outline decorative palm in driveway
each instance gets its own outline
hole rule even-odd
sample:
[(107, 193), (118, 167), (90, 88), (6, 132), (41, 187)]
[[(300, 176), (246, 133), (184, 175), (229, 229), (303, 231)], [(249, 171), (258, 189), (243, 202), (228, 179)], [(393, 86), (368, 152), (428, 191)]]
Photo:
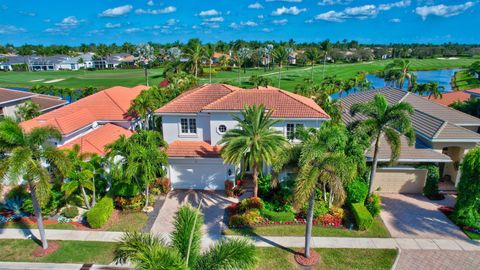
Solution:
[(196, 270), (204, 269), (213, 270), (227, 270), (253, 269), (258, 261), (255, 252), (255, 246), (246, 240), (236, 239), (226, 240), (224, 239), (217, 241), (207, 252), (201, 253), (201, 237), (202, 239), (201, 227), (203, 223), (203, 217), (200, 211), (187, 204), (181, 207), (174, 220), (174, 230), (171, 236), (171, 244), (168, 244), (161, 238), (152, 234), (135, 232), (127, 233), (124, 235), (115, 252), (115, 261), (118, 263), (125, 263), (128, 261), (134, 264), (136, 269), (151, 270), (166, 269), (185, 270), (189, 269)]

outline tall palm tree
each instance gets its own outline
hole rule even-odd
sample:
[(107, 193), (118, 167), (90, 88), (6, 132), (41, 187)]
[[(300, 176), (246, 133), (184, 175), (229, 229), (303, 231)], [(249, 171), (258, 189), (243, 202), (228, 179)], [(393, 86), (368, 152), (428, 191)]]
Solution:
[(340, 124), (332, 123), (324, 123), (319, 130), (312, 131), (305, 138), (302, 144), (300, 160), (299, 159), (300, 171), (296, 183), (294, 192), (295, 196), (295, 203), (297, 208), (303, 206), (304, 203), (308, 201), (308, 205), (307, 220), (305, 236), (305, 257), (310, 257), (311, 232), (313, 223), (313, 212), (316, 196), (315, 191), (323, 185), (324, 195), (326, 199), (326, 185), (330, 190), (329, 206), (335, 199), (340, 205), (345, 198), (344, 185), (355, 178), (357, 170), (357, 163), (354, 157), (347, 155), (348, 148), (349, 136), (346, 127)]
[(6, 118), (0, 122), (0, 152), (10, 153), (0, 160), (0, 179), (7, 179), (12, 182), (16, 183), (21, 179), (25, 180), (28, 184), (29, 189), (40, 235), (43, 249), (47, 249), (48, 245), (43, 224), (41, 210), (41, 205), (47, 202), (50, 197), (52, 176), (48, 168), (50, 167), (63, 176), (66, 172), (67, 164), (66, 156), (53, 145), (49, 143), (49, 140), (61, 140), (61, 134), (57, 129), (50, 127), (37, 127), (26, 133), (13, 119)]
[(446, 88), (443, 86), (439, 86), (439, 84), (440, 83), (431, 81), (427, 83), (416, 84), (413, 86), (412, 91), (420, 95), (428, 95), (429, 99), (433, 96), (435, 98), (442, 98), (442, 91)]
[(272, 55), (274, 60), (277, 64), (279, 67), (278, 86), (279, 89), (281, 86), (281, 77), (283, 64), (288, 60), (288, 53), (286, 49), (282, 46), (279, 46), (273, 50)]
[(311, 80), (313, 83), (313, 72), (315, 63), (317, 62), (320, 56), (318, 50), (315, 48), (309, 48), (305, 53), (305, 55), (307, 59), (311, 66)]
[(144, 209), (145, 210), (149, 209), (149, 187), (158, 177), (162, 177), (166, 174), (164, 169), (168, 163), (168, 158), (166, 154), (162, 149), (166, 147), (166, 143), (163, 139), (162, 135), (159, 132), (153, 131), (142, 130), (127, 139), (123, 136), (113, 143), (106, 146), (109, 151), (108, 156), (111, 158), (115, 158), (115, 156), (121, 156), (122, 158), (115, 168), (121, 170), (119, 173), (129, 179), (144, 187), (145, 189), (145, 197), (146, 201)]
[(188, 204), (181, 207), (174, 218), (174, 230), (171, 235), (171, 242), (169, 245), (159, 236), (147, 233), (131, 232), (125, 233), (115, 251), (115, 262), (120, 263), (132, 262), (137, 269), (148, 270), (168, 269), (193, 270), (209, 269), (216, 270), (243, 269), (247, 270), (256, 267), (257, 259), (254, 245), (243, 239), (223, 239), (218, 241), (207, 251), (201, 252), (201, 241), (202, 235), (201, 224), (203, 224), (203, 216), (199, 210), (193, 208)]
[(325, 74), (326, 64), (327, 57), (329, 53), (332, 48), (332, 45), (330, 41), (328, 40), (324, 40), (320, 45), (321, 49), (323, 53), (323, 66), (322, 79), (325, 78)]
[(162, 99), (162, 94), (158, 88), (154, 87), (147, 90), (143, 90), (135, 99), (131, 101), (130, 107), (128, 110), (129, 115), (136, 117), (140, 117), (142, 120), (142, 127), (148, 130), (154, 128), (153, 113), (156, 109), (164, 105), (160, 100)]
[(267, 111), (263, 105), (254, 105), (250, 106), (246, 105), (240, 116), (234, 115), (233, 117), (238, 123), (236, 128), (228, 130), (221, 140), (219, 144), (224, 144), (220, 154), (226, 162), (233, 164), (242, 164), (243, 166), (252, 168), (254, 188), (253, 194), (254, 198), (258, 196), (258, 173), (262, 165), (271, 165), (275, 155), (287, 146), (288, 142), (284, 136), (278, 131), (274, 130), (273, 127), (279, 121), (272, 119), (272, 110)]
[[(69, 167), (67, 172), (67, 176), (68, 180), (62, 187), (62, 191), (65, 192), (66, 197), (68, 197), (73, 193), (78, 190), (80, 190), (84, 199), (85, 206), (89, 209), (95, 205), (95, 199), (93, 196), (95, 195), (94, 176), (94, 168), (91, 164), (85, 161), (92, 155), (80, 152), (80, 147), (77, 143), (72, 149), (67, 151), (67, 157), (69, 161)], [(86, 191), (87, 189), (93, 192), (92, 202), (91, 204), (89, 200)]]
[(148, 73), (148, 68), (149, 64), (155, 60), (154, 48), (149, 44), (148, 43), (146, 44), (141, 44), (137, 46), (134, 53), (133, 54), (136, 58), (136, 62), (142, 65), (144, 72), (146, 86), (149, 86)]
[(355, 123), (355, 130), (360, 134), (368, 134), (374, 143), (374, 153), (371, 171), (369, 189), (370, 195), (373, 191), (373, 182), (376, 173), (378, 162), (379, 143), (382, 136), (384, 136), (391, 149), (391, 158), (390, 163), (394, 163), (399, 158), (401, 145), (400, 136), (404, 134), (407, 138), (409, 145), (413, 145), (415, 141), (415, 133), (411, 121), (411, 116), (414, 112), (413, 108), (409, 103), (401, 102), (391, 105), (384, 96), (380, 94), (376, 94), (373, 100), (365, 103), (358, 103), (351, 106), (350, 113), (353, 116), (360, 114), (366, 118)]
[(212, 81), (212, 69), (213, 59), (215, 51), (215, 46), (210, 44), (204, 48), (204, 55), (208, 62), (209, 66), (209, 82), (211, 85)]
[(192, 39), (194, 40), (190, 40), (185, 51), (186, 56), (189, 57), (189, 61), (193, 64), (193, 71), (196, 78), (198, 77), (198, 73), (199, 65), (204, 53), (203, 48), (200, 41), (197, 39)]
[(402, 59), (396, 59), (391, 63), (385, 66), (384, 74), (388, 74), (388, 77), (393, 77), (395, 81), (398, 88), (403, 89), (404, 83), (408, 78), (408, 82), (407, 91), (411, 91), (416, 81), (416, 76), (410, 69), (411, 64), (410, 60)]

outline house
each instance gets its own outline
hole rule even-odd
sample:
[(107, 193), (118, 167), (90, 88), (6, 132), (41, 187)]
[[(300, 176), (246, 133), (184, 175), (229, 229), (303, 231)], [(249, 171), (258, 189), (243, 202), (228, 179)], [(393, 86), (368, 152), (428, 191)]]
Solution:
[[(400, 157), (396, 166), (387, 166), (390, 156), (390, 149), (385, 139), (381, 137), (379, 152), (379, 162), (380, 166), (374, 182), (374, 188), (380, 188), (380, 192), (393, 193), (421, 193), (426, 179), (426, 170), (416, 168), (419, 164), (432, 163), (437, 163), (440, 168), (442, 178), (446, 181), (441, 184), (448, 189), (454, 189), (458, 184), (461, 173), (459, 165), (467, 151), (480, 143), (480, 134), (477, 133), (480, 126), (480, 119), (428, 100), (412, 93), (393, 88), (388, 87), (354, 94), (341, 98), (342, 110), (342, 118), (345, 123), (349, 124), (362, 119), (362, 114), (352, 117), (349, 112), (350, 108), (353, 104), (371, 101), (377, 93), (384, 95), (390, 104), (402, 102), (408, 102), (414, 107), (415, 111), (412, 117), (412, 124), (416, 134), (416, 142), (414, 146), (409, 147), (405, 137), (401, 139), (402, 144)], [(372, 148), (366, 153), (368, 161), (373, 159)]]
[(212, 63), (215, 64), (220, 64), (222, 56), (223, 57), (228, 61), (231, 59), (231, 55), (229, 54), (218, 52), (214, 52), (213, 56), (212, 57)]
[(105, 145), (113, 142), (122, 135), (130, 136), (138, 124), (136, 119), (127, 114), (131, 101), (140, 94), (141, 91), (149, 88), (145, 86), (141, 85), (131, 88), (117, 86), (103, 90), (60, 108), (49, 112), (27, 121), (22, 122), (20, 125), (24, 130), (29, 131), (35, 127), (50, 126), (56, 127), (60, 132), (62, 136), (61, 140), (51, 142), (63, 149), (67, 149), (78, 143), (82, 153), (95, 153), (101, 155), (105, 154), (104, 149)]
[(63, 106), (69, 102), (58, 97), (46, 95), (42, 95), (30, 92), (3, 88), (0, 88), (0, 117), (9, 117), (17, 119), (18, 107), (23, 104), (27, 101), (31, 101), (39, 105), (39, 113), (45, 113), (57, 108)]
[(301, 126), (314, 128), (318, 128), (323, 122), (331, 119), (313, 100), (279, 89), (270, 87), (261, 89), (243, 89), (223, 84), (207, 84), (185, 92), (164, 106), (156, 110), (155, 114), (162, 118), (162, 127), (164, 138), (168, 144), (167, 153), (169, 157), (168, 175), (174, 189), (223, 189), (225, 179), (233, 180), (238, 169), (232, 164), (226, 164), (220, 156), (221, 146), (219, 142), (228, 130), (234, 128), (237, 124), (233, 116), (240, 114), (245, 105), (263, 104), (268, 110), (273, 110), (272, 117), (281, 121), (273, 127), (294, 141), (295, 129)]

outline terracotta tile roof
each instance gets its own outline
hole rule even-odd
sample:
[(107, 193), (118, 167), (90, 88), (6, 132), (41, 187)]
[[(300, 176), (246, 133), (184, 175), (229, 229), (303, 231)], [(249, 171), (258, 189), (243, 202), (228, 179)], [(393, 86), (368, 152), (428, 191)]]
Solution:
[(164, 106), (156, 110), (156, 112), (161, 113), (196, 113), (201, 111), (203, 107), (209, 104), (222, 97), (231, 93), (239, 88), (233, 86), (222, 84), (205, 84), (205, 85), (189, 90), (183, 93), (173, 100)]
[(189, 90), (156, 111), (158, 113), (197, 113), (203, 111), (219, 111), (242, 110), (246, 104), (252, 105), (255, 104), (263, 104), (268, 109), (273, 110), (273, 117), (282, 118), (329, 118), (329, 116), (311, 99), (279, 89), (271, 87), (258, 89), (244, 89), (228, 85), (220, 84), (207, 84), (200, 87)]
[(220, 146), (213, 146), (209, 143), (204, 141), (173, 141), (168, 147), (166, 152), (169, 157), (219, 157), (221, 148)]
[(476, 96), (480, 95), (480, 88), (477, 88), (473, 89), (469, 89), (464, 91), (468, 93), (471, 94), (472, 94)]
[(471, 95), (467, 93), (464, 91), (453, 91), (455, 92), (451, 92), (443, 93), (441, 98), (429, 97), (422, 97), (424, 98), (431, 101), (441, 105), (448, 106), (452, 104), (456, 101), (465, 101), (469, 99)]
[(60, 108), (41, 115), (35, 118), (21, 123), (21, 126), (28, 131), (35, 127), (51, 125), (56, 127), (65, 135), (96, 121), (118, 121), (131, 120), (127, 113), (131, 101), (144, 90), (149, 88), (141, 85), (131, 88), (117, 86), (103, 90)]
[(97, 154), (102, 156), (106, 154), (105, 146), (115, 141), (122, 135), (128, 138), (134, 133), (129, 130), (119, 126), (109, 123), (104, 125), (97, 128), (83, 136), (75, 139), (60, 147), (60, 149), (72, 149), (75, 144), (79, 145), (81, 153), (86, 153)]

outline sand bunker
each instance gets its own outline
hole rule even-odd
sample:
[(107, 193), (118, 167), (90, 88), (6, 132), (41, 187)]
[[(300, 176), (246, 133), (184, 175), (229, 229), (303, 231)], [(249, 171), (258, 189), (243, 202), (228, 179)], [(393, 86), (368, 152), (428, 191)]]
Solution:
[(52, 83), (59, 82), (65, 80), (65, 78), (61, 78), (57, 79), (46, 81), (43, 83)]

